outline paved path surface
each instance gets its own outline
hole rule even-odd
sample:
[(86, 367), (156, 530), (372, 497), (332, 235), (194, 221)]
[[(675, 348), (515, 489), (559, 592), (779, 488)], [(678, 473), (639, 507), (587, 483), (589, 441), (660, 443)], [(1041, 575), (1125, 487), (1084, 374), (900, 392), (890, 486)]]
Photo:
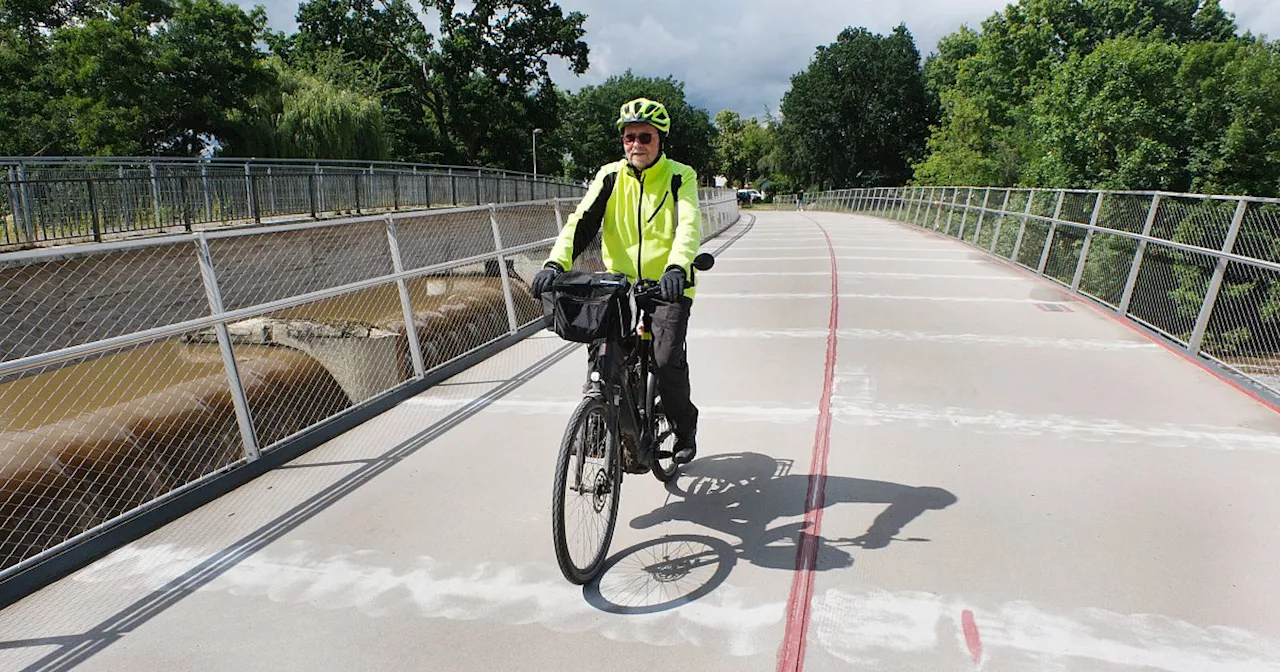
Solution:
[(668, 489), (649, 476), (627, 477), (611, 566), (596, 587), (575, 588), (558, 576), (550, 540), (549, 498), (555, 449), (583, 377), (585, 352), (547, 335), (537, 336), (0, 613), (0, 669), (171, 670), (778, 670), (1004, 670), (1280, 670), (1280, 416), (1181, 358), (1043, 282), (930, 233), (860, 216), (765, 211), (703, 279), (689, 337), (696, 399), (702, 410), (700, 458)]

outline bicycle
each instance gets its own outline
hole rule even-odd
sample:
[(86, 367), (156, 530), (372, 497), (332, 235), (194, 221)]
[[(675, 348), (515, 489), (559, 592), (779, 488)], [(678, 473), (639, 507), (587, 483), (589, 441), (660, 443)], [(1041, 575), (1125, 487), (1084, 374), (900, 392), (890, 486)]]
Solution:
[[(588, 385), (582, 400), (571, 415), (561, 442), (556, 464), (552, 507), (553, 539), (557, 561), (564, 577), (577, 585), (588, 583), (600, 572), (615, 529), (623, 473), (651, 473), (660, 481), (667, 482), (679, 469), (674, 457), (675, 438), (663, 411), (653, 360), (651, 311), (660, 295), (658, 283), (647, 279), (633, 284), (620, 274), (594, 273), (577, 275), (578, 285), (598, 288), (603, 299), (582, 311), (592, 325), (586, 332), (569, 336), (562, 320), (556, 331), (565, 339), (596, 343)], [(568, 536), (566, 509), (574, 504), (586, 508), (580, 519), (595, 514), (604, 518), (603, 525), (594, 526), (601, 534), (595, 542), (579, 545), (586, 558), (576, 560)], [(707, 271), (715, 264), (713, 255), (701, 252), (692, 263), (696, 271)], [(634, 302), (639, 319), (631, 320), (630, 304)], [(544, 302), (544, 311), (551, 312), (551, 304)], [(606, 332), (605, 338), (591, 338)]]

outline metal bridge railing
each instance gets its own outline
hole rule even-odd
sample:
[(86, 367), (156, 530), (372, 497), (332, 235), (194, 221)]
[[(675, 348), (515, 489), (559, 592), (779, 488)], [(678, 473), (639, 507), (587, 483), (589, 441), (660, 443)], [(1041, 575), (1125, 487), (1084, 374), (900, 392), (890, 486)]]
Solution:
[[(234, 473), (266, 458), (314, 446), (318, 429), (350, 420), (388, 398), (420, 391), (462, 365), (543, 328), (542, 308), (527, 289), (578, 198), (550, 199), (176, 235), (0, 254), (0, 601), (49, 568), (52, 557), (64, 562), (79, 546), (201, 486), (254, 471)], [(738, 204), (733, 190), (700, 189), (704, 240), (720, 235), (739, 220)], [(578, 262), (584, 268), (600, 267), (599, 241)]]
[(580, 196), (586, 191), (582, 185), (516, 172), (470, 167), (380, 162), (104, 157), (46, 158), (0, 157), (0, 251), (27, 248), (43, 244), (108, 240), (145, 234), (187, 232), (236, 224), (256, 224), (445, 206), (449, 207)]
[(1158, 333), (1195, 356), (1206, 358), (1273, 393), (1280, 393), (1280, 199), (1173, 193), (968, 187), (907, 187), (839, 190), (804, 195), (804, 208), (866, 213), (903, 221), (954, 237), (1043, 276)]

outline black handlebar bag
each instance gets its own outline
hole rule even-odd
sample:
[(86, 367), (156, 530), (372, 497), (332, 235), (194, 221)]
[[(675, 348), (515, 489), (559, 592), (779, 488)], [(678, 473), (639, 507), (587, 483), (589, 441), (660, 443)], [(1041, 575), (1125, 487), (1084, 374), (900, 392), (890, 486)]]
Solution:
[(571, 342), (588, 343), (603, 339), (619, 339), (625, 337), (630, 328), (632, 318), (628, 296), (629, 282), (624, 274), (586, 273), (570, 271), (557, 275), (551, 288), (541, 295), (544, 313), (551, 329), (563, 339)]

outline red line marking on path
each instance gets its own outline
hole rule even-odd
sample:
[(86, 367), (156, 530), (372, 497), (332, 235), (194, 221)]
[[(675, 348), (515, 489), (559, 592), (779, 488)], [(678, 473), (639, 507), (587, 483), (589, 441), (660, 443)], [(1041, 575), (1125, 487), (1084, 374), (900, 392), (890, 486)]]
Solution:
[(826, 240), (830, 259), (832, 290), (823, 391), (820, 403), (805, 506), (805, 525), (801, 532), (797, 552), (796, 567), (787, 608), (787, 621), (781, 648), (778, 657), (778, 671), (797, 672), (803, 669), (819, 538), (823, 513), (831, 424), (831, 399), (833, 393), (839, 307), (839, 288), (837, 264), (833, 246), (827, 231), (814, 220)]
[(982, 645), (978, 629), (972, 611), (965, 609), (962, 613), (962, 627), (967, 645), (973, 661), (976, 664), (980, 663), (982, 656)]

